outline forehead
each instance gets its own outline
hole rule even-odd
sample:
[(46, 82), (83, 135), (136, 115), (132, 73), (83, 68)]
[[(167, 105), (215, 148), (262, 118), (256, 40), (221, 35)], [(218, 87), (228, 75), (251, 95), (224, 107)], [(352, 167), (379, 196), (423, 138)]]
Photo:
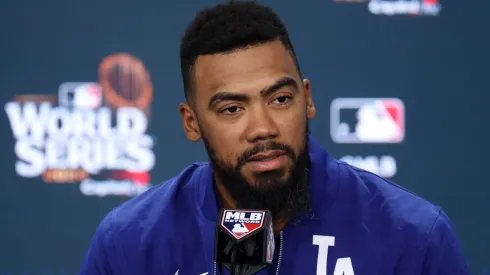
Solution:
[(269, 85), (276, 80), (285, 76), (289, 76), (299, 80), (299, 76), (295, 64), (294, 59), (280, 41), (275, 41), (258, 46), (223, 54), (205, 55), (198, 57), (195, 64), (195, 83), (196, 95), (198, 100), (205, 100), (213, 95), (213, 93), (224, 90), (235, 92), (242, 92), (259, 91), (265, 86)]

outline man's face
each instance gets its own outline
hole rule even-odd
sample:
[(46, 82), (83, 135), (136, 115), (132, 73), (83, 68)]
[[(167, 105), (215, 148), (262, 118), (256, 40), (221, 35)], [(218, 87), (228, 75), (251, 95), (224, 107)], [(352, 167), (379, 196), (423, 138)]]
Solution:
[[(201, 56), (196, 60), (195, 69), (194, 120), (188, 123), (198, 124), (194, 132), (190, 134), (183, 113), (184, 125), (188, 138), (194, 141), (203, 138), (218, 182), (225, 186), (239, 207), (263, 208), (269, 202), (276, 204), (287, 199), (283, 197), (304, 188), (308, 158), (307, 143), (308, 119), (314, 118), (315, 110), (311, 99), (308, 80), (301, 81), (293, 58), (281, 43), (278, 41), (229, 53)], [(281, 206), (268, 205), (273, 208)]]

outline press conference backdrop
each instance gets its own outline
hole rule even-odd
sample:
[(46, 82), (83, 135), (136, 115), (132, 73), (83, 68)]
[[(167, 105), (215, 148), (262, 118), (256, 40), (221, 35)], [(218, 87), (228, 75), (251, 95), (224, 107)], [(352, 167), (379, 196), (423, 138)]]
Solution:
[[(76, 274), (98, 223), (113, 207), (175, 175), (191, 162), (207, 160), (202, 143), (193, 144), (185, 139), (177, 107), (184, 99), (179, 64), (179, 40), (186, 26), (198, 9), (217, 2), (198, 0), (176, 1), (59, 1), (6, 1), (0, 10), (1, 44), (0, 99), (4, 107), (1, 117), (0, 200), (0, 274), (49, 275)], [(312, 92), (319, 115), (310, 123), (313, 136), (334, 156), (390, 179), (443, 207), (450, 216), (461, 242), (473, 274), (490, 274), (490, 184), (487, 176), (489, 117), (489, 50), (490, 5), (489, 1), (403, 1), (375, 0), (369, 1), (324, 0), (320, 1), (264, 1), (280, 14), (289, 28), (305, 76), (312, 80)], [(139, 172), (128, 171), (129, 166)]]

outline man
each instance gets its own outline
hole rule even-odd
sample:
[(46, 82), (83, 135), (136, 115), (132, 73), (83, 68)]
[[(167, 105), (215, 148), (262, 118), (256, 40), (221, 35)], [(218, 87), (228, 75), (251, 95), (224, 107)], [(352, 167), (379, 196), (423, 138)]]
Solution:
[(273, 11), (254, 2), (231, 2), (200, 11), (186, 32), (181, 43), (181, 66), (187, 104), (181, 104), (179, 108), (186, 137), (193, 142), (203, 140), (210, 159), (209, 163), (193, 163), (175, 177), (128, 201), (111, 211), (98, 228), (83, 264), (81, 274), (155, 274), (164, 275), (229, 274), (227, 270), (220, 272), (213, 260), (215, 226), (219, 208), (266, 209), (271, 211), (277, 240), (273, 264), (259, 274), (384, 275), (469, 275), (460, 246), (447, 216), (442, 210), (410, 192), (375, 175), (334, 159), (308, 134), (308, 120), (313, 119), (316, 112), (309, 81), (302, 77), (294, 50), (284, 25)]

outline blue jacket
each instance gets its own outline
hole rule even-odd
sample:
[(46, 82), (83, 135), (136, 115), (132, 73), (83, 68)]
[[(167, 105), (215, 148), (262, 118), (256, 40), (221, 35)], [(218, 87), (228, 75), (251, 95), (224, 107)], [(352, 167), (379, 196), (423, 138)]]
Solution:
[[(375, 275), (467, 275), (469, 272), (459, 244), (448, 217), (441, 209), (407, 190), (373, 174), (356, 168), (333, 158), (310, 136), (309, 154), (311, 159), (310, 190), (313, 197), (313, 213), (304, 217), (298, 222), (288, 224), (276, 238), (276, 250), (273, 264), (258, 274)], [(213, 261), (214, 239), (218, 210), (212, 180), (212, 171), (208, 163), (194, 163), (183, 170), (180, 174), (113, 209), (103, 220), (97, 229), (91, 245), (86, 255), (80, 274), (87, 275), (109, 274), (122, 275), (179, 275), (220, 274)], [(230, 274), (224, 267), (224, 274)]]

